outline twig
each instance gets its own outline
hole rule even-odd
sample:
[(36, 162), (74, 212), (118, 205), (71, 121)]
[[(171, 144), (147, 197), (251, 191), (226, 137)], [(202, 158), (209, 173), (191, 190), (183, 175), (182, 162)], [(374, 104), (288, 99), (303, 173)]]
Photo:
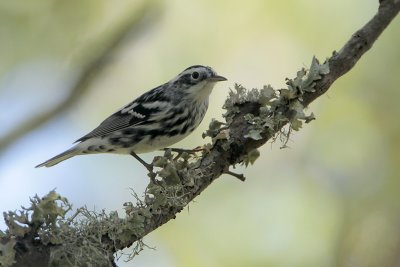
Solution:
[(235, 173), (231, 171), (227, 170), (225, 171), (224, 172), (224, 173), (232, 176), (238, 179), (243, 182), (246, 180), (245, 176), (242, 174)]

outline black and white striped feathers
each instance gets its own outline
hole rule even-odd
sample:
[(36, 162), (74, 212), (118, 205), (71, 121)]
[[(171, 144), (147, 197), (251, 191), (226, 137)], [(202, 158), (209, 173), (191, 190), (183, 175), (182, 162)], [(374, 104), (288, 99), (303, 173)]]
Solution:
[(96, 153), (117, 153), (128, 154), (133, 152), (137, 154), (157, 150), (170, 146), (186, 137), (200, 124), (208, 108), (208, 98), (216, 82), (226, 80), (226, 78), (217, 75), (213, 68), (197, 65), (186, 69), (170, 81), (145, 93), (113, 114), (102, 122), (99, 126), (89, 133), (76, 141), (78, 144), (66, 151), (37, 166), (38, 167), (44, 166), (49, 167), (76, 155)]

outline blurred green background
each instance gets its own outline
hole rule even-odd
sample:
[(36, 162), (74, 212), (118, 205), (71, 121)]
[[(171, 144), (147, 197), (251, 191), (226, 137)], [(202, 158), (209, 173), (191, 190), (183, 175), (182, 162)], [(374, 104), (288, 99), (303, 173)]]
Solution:
[[(206, 143), (201, 137), (212, 117), (221, 118), (223, 102), (235, 82), (250, 88), (270, 84), (277, 88), (284, 86), (284, 77), (293, 77), (299, 68), (309, 66), (313, 54), (323, 61), (334, 50), (339, 50), (352, 34), (372, 17), (378, 6), (378, 0), (228, 1), (202, 1), (50, 0), (18, 1), (0, 0), (0, 124), (0, 144), (11, 131), (62, 102), (81, 73), (116, 37), (119, 31), (141, 16), (139, 23), (132, 23), (133, 32), (127, 35), (113, 51), (100, 61), (101, 69), (94, 74), (86, 90), (63, 112), (56, 114), (46, 123), (18, 139), (3, 144), (0, 154), (0, 211), (13, 210), (28, 204), (28, 197), (36, 193), (43, 195), (54, 188), (78, 207), (86, 204), (90, 208), (122, 211), (122, 203), (133, 200), (129, 187), (142, 194), (148, 179), (144, 168), (129, 156), (101, 155), (74, 158), (52, 168), (33, 169), (35, 165), (69, 147), (70, 143), (88, 132), (110, 114), (140, 94), (168, 80), (190, 65), (201, 64), (212, 66), (218, 73), (228, 78), (229, 82), (215, 86), (207, 116), (197, 131), (176, 146), (189, 148)], [(247, 169), (238, 169), (248, 177), (244, 184), (227, 175), (219, 179), (172, 221), (147, 236), (144, 241), (156, 251), (148, 249), (127, 264), (123, 255), (118, 262), (118, 266), (209, 266), (306, 266), (400, 266), (400, 109), (398, 102), (400, 98), (400, 21), (398, 17), (351, 72), (336, 82), (328, 93), (315, 101), (308, 110), (316, 115), (317, 119), (292, 136), (288, 149), (279, 149), (279, 143), (265, 145), (257, 162)], [(148, 162), (157, 153), (143, 155)]]

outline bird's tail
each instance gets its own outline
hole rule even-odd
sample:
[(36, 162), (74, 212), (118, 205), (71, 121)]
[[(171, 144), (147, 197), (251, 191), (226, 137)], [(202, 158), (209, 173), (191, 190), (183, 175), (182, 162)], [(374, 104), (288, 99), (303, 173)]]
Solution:
[(80, 150), (75, 147), (65, 151), (62, 153), (36, 166), (36, 168), (43, 167), (50, 167), (55, 165), (63, 161), (79, 154)]

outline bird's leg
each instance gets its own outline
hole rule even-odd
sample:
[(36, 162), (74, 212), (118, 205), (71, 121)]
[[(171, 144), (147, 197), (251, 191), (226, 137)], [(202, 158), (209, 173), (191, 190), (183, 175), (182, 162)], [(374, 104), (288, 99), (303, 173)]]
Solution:
[(155, 179), (156, 175), (157, 174), (153, 172), (153, 165), (146, 162), (135, 153), (136, 152), (131, 151), (130, 155), (131, 155), (143, 165), (144, 165), (149, 172), (148, 176), (149, 176), (152, 183), (158, 185), (160, 185), (160, 182)]
[(151, 173), (153, 172), (153, 165), (151, 164), (146, 163), (145, 161), (138, 156), (135, 152), (131, 151), (130, 154), (131, 155), (136, 159), (143, 165), (145, 166), (147, 170)]

